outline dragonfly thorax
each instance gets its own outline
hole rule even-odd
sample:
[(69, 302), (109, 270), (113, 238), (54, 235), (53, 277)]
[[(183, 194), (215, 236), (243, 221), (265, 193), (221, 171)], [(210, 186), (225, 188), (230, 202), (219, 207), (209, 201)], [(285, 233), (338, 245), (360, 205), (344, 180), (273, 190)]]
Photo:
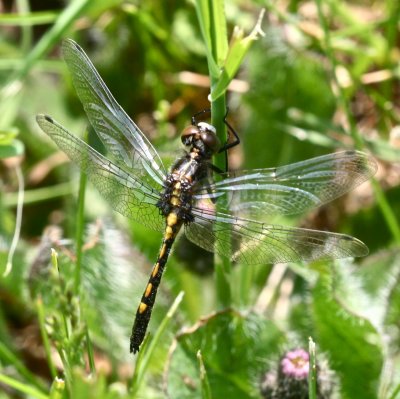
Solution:
[(210, 158), (214, 154), (218, 152), (221, 146), (219, 139), (216, 134), (216, 130), (214, 126), (204, 122), (200, 122), (195, 125), (192, 125), (185, 128), (182, 133), (181, 138), (182, 143), (189, 149), (189, 151), (195, 150), (200, 153), (203, 157)]

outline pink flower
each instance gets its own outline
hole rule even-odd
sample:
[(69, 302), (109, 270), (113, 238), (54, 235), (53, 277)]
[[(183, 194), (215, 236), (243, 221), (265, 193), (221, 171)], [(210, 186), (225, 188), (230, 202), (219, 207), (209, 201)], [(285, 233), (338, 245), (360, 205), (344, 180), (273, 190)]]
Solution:
[(305, 379), (308, 377), (309, 367), (309, 353), (302, 349), (294, 349), (293, 351), (287, 352), (285, 356), (281, 361), (281, 369), (282, 373), (288, 377), (291, 377), (297, 379)]

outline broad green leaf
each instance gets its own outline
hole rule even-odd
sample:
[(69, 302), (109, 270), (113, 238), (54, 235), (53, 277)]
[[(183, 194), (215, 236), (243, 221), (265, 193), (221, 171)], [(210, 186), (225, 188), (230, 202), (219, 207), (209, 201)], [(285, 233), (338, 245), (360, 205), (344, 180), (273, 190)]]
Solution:
[[(372, 399), (377, 397), (377, 390), (379, 378), (383, 363), (383, 355), (380, 337), (376, 329), (368, 319), (348, 309), (344, 304), (345, 300), (357, 302), (359, 293), (353, 286), (351, 292), (337, 291), (341, 288), (336, 279), (332, 281), (332, 275), (322, 275), (312, 291), (313, 302), (311, 309), (315, 324), (316, 338), (322, 349), (329, 352), (332, 367), (340, 374), (343, 398), (356, 398)], [(335, 285), (335, 292), (331, 287)]]
[[(362, 281), (363, 290), (371, 297), (371, 305), (368, 306), (368, 311), (381, 328), (390, 335), (390, 331), (397, 331), (398, 320), (400, 319), (400, 291), (398, 281), (400, 274), (400, 250), (397, 248), (391, 250), (383, 251), (366, 259), (359, 273)], [(396, 398), (390, 394), (395, 391), (399, 381), (400, 371), (400, 360), (396, 354), (389, 350), (386, 355), (386, 362), (391, 367), (384, 367), (380, 380), (379, 398)]]
[(269, 366), (267, 360), (276, 357), (277, 348), (283, 337), (275, 325), (255, 315), (244, 316), (232, 310), (219, 313), (199, 322), (195, 328), (191, 328), (178, 336), (175, 348), (171, 356), (167, 377), (167, 389), (170, 396), (182, 399), (197, 397), (201, 397), (202, 384), (199, 371), (197, 352), (201, 351), (202, 360), (206, 371), (211, 397), (215, 398), (230, 397), (237, 399), (246, 399), (258, 397), (259, 382)]

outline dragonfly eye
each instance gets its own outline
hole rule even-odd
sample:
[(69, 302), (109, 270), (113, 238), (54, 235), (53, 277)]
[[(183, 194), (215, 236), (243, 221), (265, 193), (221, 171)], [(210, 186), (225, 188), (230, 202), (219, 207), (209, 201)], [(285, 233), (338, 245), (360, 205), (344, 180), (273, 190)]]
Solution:
[(214, 126), (205, 122), (199, 122), (197, 125), (201, 133), (201, 139), (204, 144), (212, 153), (217, 153), (220, 148), (221, 147), (219, 139), (216, 134), (216, 130)]
[(190, 125), (192, 126), (187, 126), (183, 131), (181, 135), (181, 139), (182, 143), (186, 146), (191, 146), (193, 141), (193, 138), (194, 136), (199, 134), (200, 132), (199, 128), (196, 126)]
[(215, 131), (208, 131), (210, 130), (201, 133), (201, 139), (206, 147), (208, 148), (214, 153), (218, 152), (221, 146), (219, 138), (218, 138), (214, 132)]

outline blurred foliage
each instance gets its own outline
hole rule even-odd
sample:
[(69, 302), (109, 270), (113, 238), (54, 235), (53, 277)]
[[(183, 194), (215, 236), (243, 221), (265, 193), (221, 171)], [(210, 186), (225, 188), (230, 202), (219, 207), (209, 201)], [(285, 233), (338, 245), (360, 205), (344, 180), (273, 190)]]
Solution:
[[(314, 228), (347, 233), (362, 239), (371, 249), (371, 256), (355, 261), (315, 262), (309, 265), (234, 267), (229, 281), (232, 291), (231, 309), (220, 310), (211, 257), (180, 243), (170, 259), (149, 329), (150, 335), (136, 359), (128, 354), (129, 335), (136, 308), (162, 237), (113, 213), (89, 184), (85, 202), (81, 294), (77, 297), (74, 287), (78, 173), (44, 136), (34, 121), (36, 113), (50, 114), (75, 134), (81, 134), (88, 124), (59, 53), (61, 38), (72, 37), (84, 48), (117, 100), (151, 140), (167, 165), (181, 153), (179, 133), (194, 113), (209, 106), (209, 73), (218, 97), (232, 77), (215, 78), (209, 49), (204, 42), (205, 17), (199, 21), (199, 9), (208, 2), (170, 1), (109, 1), (33, 2), (8, 0), (0, 3), (0, 149), (2, 188), (0, 196), (0, 273), (4, 271), (15, 225), (18, 184), (16, 168), (21, 166), (25, 179), (24, 211), (19, 242), (11, 274), (0, 277), (0, 398), (193, 398), (208, 397), (261, 398), (260, 382), (285, 349), (306, 346), (311, 335), (318, 349), (329, 361), (339, 398), (399, 398), (400, 275), (400, 184), (399, 81), (400, 69), (399, 34), (400, 4), (397, 0), (289, 2), (231, 0), (224, 3), (227, 23), (219, 33), (232, 37), (235, 25), (243, 29), (244, 37), (252, 32), (262, 7), (267, 11), (261, 26), (265, 35), (252, 43), (227, 94), (230, 122), (240, 134), (242, 144), (229, 153), (230, 168), (241, 169), (282, 165), (345, 148), (356, 148), (372, 153), (381, 164), (374, 185), (368, 184), (299, 220), (286, 222)], [(223, 40), (216, 51), (227, 57), (227, 72), (234, 74), (241, 58), (229, 56)], [(168, 309), (181, 291), (186, 292), (183, 301), (168, 315)], [(51, 247), (58, 251), (57, 263), (51, 262)], [(230, 45), (244, 46), (236, 36)], [(197, 264), (202, 273), (191, 270)]]

